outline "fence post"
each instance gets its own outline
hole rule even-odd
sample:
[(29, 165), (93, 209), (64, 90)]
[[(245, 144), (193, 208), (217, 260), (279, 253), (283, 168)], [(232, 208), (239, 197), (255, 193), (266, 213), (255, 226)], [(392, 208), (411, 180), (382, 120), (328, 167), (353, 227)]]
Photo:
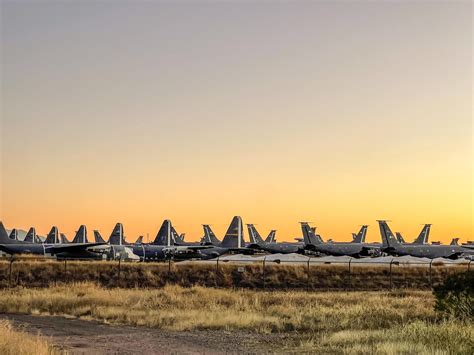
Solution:
[(219, 260), (220, 256), (218, 256), (216, 260), (216, 264), (215, 277), (215, 286), (218, 287), (218, 280), (219, 264)]
[(118, 281), (120, 281), (121, 271), (121, 259), (119, 256), (118, 269)]
[(392, 267), (394, 259), (393, 257), (391, 261), (390, 260), (389, 275), (389, 281), (390, 279), (389, 286), (390, 290), (392, 290), (393, 283), (392, 278)]
[(309, 257), (308, 256), (307, 267), (307, 291), (309, 290), (310, 280), (310, 262), (311, 258)]
[(263, 260), (263, 289), (265, 289), (266, 285), (266, 268), (265, 270), (266, 264), (266, 260), (267, 256), (265, 256)]
[(348, 270), (349, 272), (349, 288), (352, 288), (351, 269), (351, 263), (353, 259), (351, 257), (349, 261), (349, 266)]
[(429, 274), (430, 288), (434, 287), (433, 286), (432, 275), (432, 264), (434, 259), (431, 259), (429, 266)]
[(11, 287), (12, 279), (12, 267), (14, 259), (13, 258), (13, 254), (10, 259), (9, 270), (9, 288)]

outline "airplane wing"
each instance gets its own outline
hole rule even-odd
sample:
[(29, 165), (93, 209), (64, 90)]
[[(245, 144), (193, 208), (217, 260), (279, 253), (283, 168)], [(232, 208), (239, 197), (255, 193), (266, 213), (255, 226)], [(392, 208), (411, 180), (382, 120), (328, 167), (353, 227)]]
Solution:
[[(111, 247), (108, 244), (104, 243), (78, 243), (72, 244), (65, 244), (55, 245), (47, 248), (47, 249), (52, 250), (55, 254), (65, 252), (74, 252), (85, 251), (91, 249), (93, 249), (89, 251), (93, 251), (99, 249), (107, 249)], [(101, 246), (104, 248), (95, 248), (98, 247)]]

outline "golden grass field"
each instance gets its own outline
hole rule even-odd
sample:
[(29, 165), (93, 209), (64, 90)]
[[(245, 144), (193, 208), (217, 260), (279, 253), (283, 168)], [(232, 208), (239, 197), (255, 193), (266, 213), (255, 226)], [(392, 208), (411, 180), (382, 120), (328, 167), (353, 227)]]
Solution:
[(451, 266), (432, 265), (431, 272), (428, 266), (392, 266), (391, 271), (389, 265), (352, 265), (350, 271), (347, 264), (319, 264), (308, 267), (306, 263), (297, 265), (267, 263), (264, 271), (262, 263), (245, 264), (241, 265), (221, 262), (219, 264), (189, 263), (120, 263), (120, 272), (118, 262), (99, 262), (75, 261), (61, 262), (49, 260), (24, 260), (13, 261), (11, 276), (9, 269), (10, 263), (6, 260), (0, 260), (0, 288), (12, 286), (45, 287), (58, 282), (82, 282), (93, 281), (107, 287), (121, 287), (125, 288), (144, 287), (162, 287), (167, 284), (175, 284), (187, 287), (195, 285), (210, 287), (264, 288), (273, 289), (344, 290), (348, 289), (361, 290), (387, 290), (393, 288), (416, 289), (431, 289), (431, 285), (439, 284), (451, 274), (466, 271), (467, 265)]
[(11, 355), (35, 354), (39, 355), (52, 354), (56, 352), (52, 346), (44, 339), (38, 335), (33, 337), (27, 334), (17, 330), (14, 330), (9, 322), (5, 320), (0, 320), (0, 354)]
[(172, 285), (157, 289), (141, 289), (105, 288), (89, 282), (57, 285), (46, 288), (14, 288), (0, 290), (0, 312), (75, 316), (90, 320), (94, 319), (105, 323), (135, 325), (176, 331), (210, 330), (255, 332), (263, 335), (273, 333), (282, 334), (285, 340), (280, 344), (274, 344), (282, 351), (298, 351), (326, 353), (380, 353), (471, 354), (474, 347), (474, 324), (453, 319), (443, 319), (433, 310), (434, 298), (429, 291), (355, 291), (349, 292), (259, 291), (239, 289), (219, 289), (196, 286), (188, 288)]

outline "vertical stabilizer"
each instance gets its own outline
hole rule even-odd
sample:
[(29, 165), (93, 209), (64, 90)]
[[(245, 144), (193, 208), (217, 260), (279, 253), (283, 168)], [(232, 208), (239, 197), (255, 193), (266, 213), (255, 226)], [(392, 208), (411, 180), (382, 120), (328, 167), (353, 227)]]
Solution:
[(262, 238), (257, 230), (253, 224), (247, 224), (248, 231), (249, 235), (250, 243), (253, 244), (260, 245), (264, 244), (263, 238)]
[(65, 234), (61, 233), (60, 236), (60, 240), (62, 244), (69, 244), (69, 240), (67, 238)]
[(143, 236), (139, 236), (135, 243), (136, 244), (138, 245), (143, 244), (143, 240), (144, 238)]
[(308, 222), (300, 222), (302, 230), (303, 236), (303, 240), (305, 245), (316, 245), (321, 244), (321, 243), (320, 239), (316, 237), (315, 232), (316, 228), (311, 228)]
[(430, 233), (431, 224), (425, 224), (420, 233), (413, 243), (418, 245), (421, 244), (428, 244), (429, 233)]
[(88, 243), (87, 233), (87, 229), (85, 225), (81, 225), (75, 236), (72, 243), (78, 244), (79, 243)]
[(125, 245), (126, 243), (124, 237), (124, 233), (123, 226), (121, 223), (117, 223), (114, 228), (109, 238), (109, 243), (112, 245)]
[(222, 242), (222, 246), (228, 248), (240, 248), (244, 246), (243, 235), (243, 227), (242, 220), (240, 216), (235, 216), (232, 221), (228, 229)]
[(152, 244), (159, 245), (167, 246), (170, 245), (174, 245), (174, 241), (173, 238), (171, 221), (169, 220), (164, 220), (161, 226), (155, 239)]
[(453, 238), (450, 244), (451, 245), (455, 246), (460, 244), (458, 242), (460, 238)]
[(59, 237), (58, 227), (54, 226), (53, 226), (51, 230), (48, 234), (45, 241), (45, 244), (56, 244), (60, 242)]
[(26, 235), (24, 240), (25, 242), (36, 243), (38, 242), (38, 238), (36, 234), (36, 229), (33, 227), (31, 227)]
[(276, 243), (276, 230), (271, 230), (265, 241), (267, 243)]
[(366, 234), (367, 234), (368, 225), (363, 225), (360, 230), (358, 234), (356, 235), (355, 236), (353, 240), (354, 243), (365, 243)]
[(203, 243), (204, 244), (209, 245), (213, 245), (218, 246), (222, 243), (221, 242), (215, 235), (210, 226), (211, 225), (203, 225), (204, 232)]
[(404, 239), (404, 238), (400, 232), (396, 232), (395, 235), (396, 233), (396, 237), (397, 241), (401, 244), (405, 244), (406, 243)]
[(13, 229), (10, 234), (9, 237), (10, 239), (14, 240), (18, 240), (18, 231), (17, 229)]
[(387, 221), (383, 220), (378, 220), (381, 235), (384, 248), (385, 247), (396, 247), (400, 245), (400, 244), (393, 234), (387, 223)]
[(94, 230), (94, 237), (95, 243), (106, 243), (105, 241), (98, 230)]
[(2, 222), (0, 220), (0, 244), (14, 244), (17, 242), (14, 240), (10, 239)]

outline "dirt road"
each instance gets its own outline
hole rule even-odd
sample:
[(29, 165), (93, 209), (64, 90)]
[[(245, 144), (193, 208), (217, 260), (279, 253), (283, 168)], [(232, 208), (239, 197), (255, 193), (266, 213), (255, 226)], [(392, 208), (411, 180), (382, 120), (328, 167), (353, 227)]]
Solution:
[(0, 319), (9, 319), (16, 329), (20, 329), (31, 334), (40, 334), (47, 338), (60, 349), (75, 354), (92, 353), (101, 354), (105, 353), (122, 354), (142, 353), (147, 354), (211, 354), (234, 353), (255, 353), (274, 352), (277, 345), (283, 341), (279, 335), (262, 335), (239, 332), (209, 331), (194, 331), (172, 332), (140, 327), (107, 325), (94, 321), (88, 321), (75, 318), (70, 318), (51, 316), (42, 316), (18, 314), (0, 314)]

